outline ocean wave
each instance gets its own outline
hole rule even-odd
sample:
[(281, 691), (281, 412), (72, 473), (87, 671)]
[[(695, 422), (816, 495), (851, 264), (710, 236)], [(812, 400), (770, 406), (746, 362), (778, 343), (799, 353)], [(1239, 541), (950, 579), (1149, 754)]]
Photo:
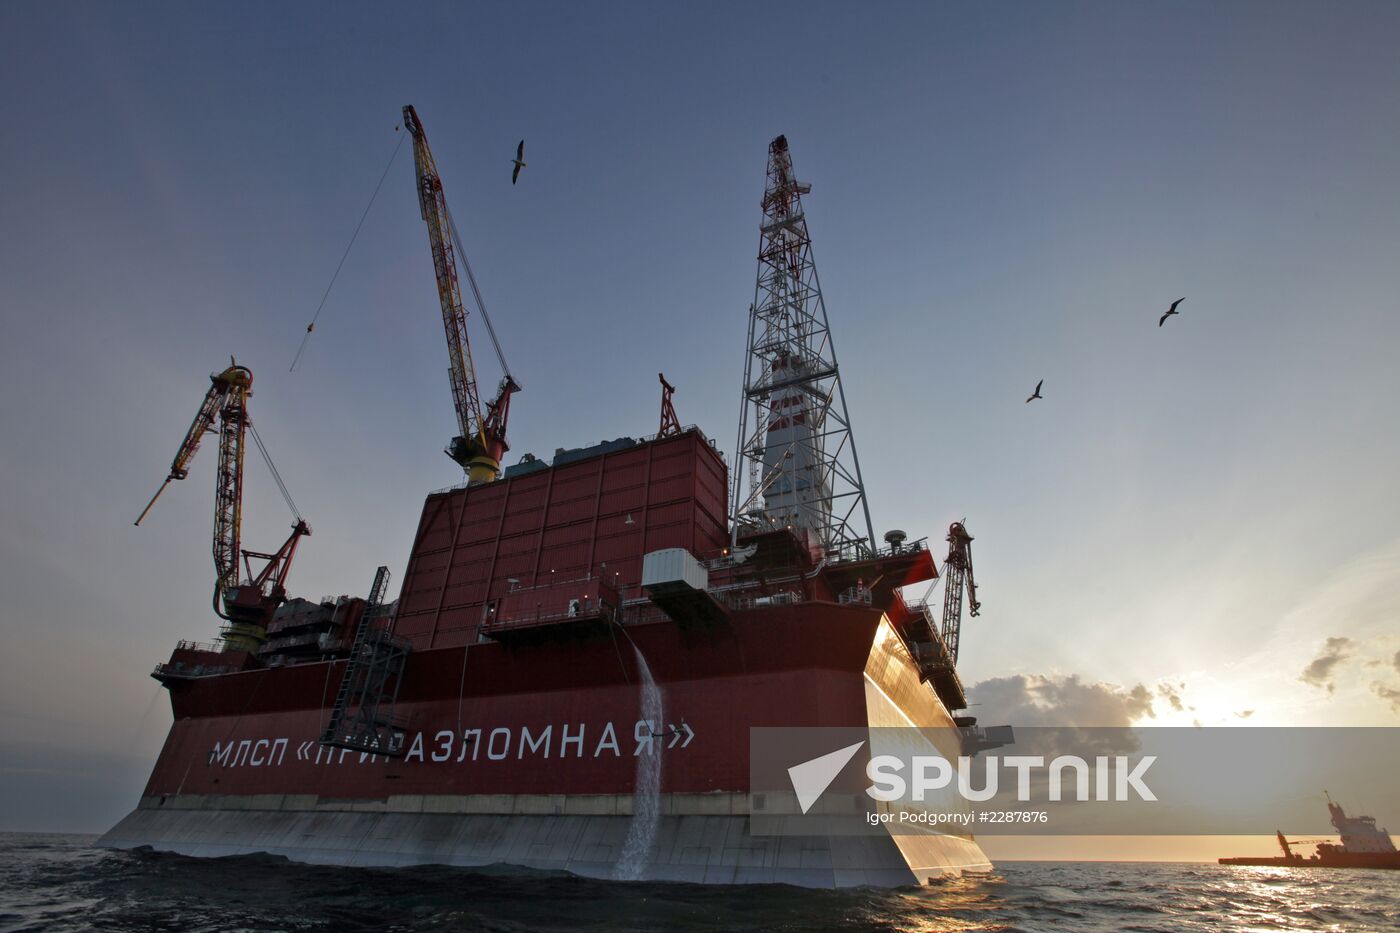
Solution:
[(514, 933), (521, 931), (752, 931), (843, 930), (1006, 933), (1154, 931), (1362, 931), (1400, 929), (1400, 895), (1393, 874), (1371, 871), (1257, 869), (1195, 864), (1009, 863), (986, 875), (969, 875), (909, 889), (818, 891), (782, 886), (712, 886), (604, 881), (509, 866), (464, 869), (440, 866), (387, 869), (305, 865), (265, 854), (200, 860), (150, 851), (118, 852), (91, 848), (94, 837), (0, 834), (0, 929), (3, 933), (172, 930), (191, 931), (430, 931), (470, 929)]

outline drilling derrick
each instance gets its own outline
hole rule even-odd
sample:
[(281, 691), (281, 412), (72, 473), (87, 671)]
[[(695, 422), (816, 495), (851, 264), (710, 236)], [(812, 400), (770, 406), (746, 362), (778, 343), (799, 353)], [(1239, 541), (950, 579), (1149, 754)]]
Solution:
[(787, 527), (819, 558), (870, 554), (874, 538), (851, 426), (801, 200), (811, 186), (796, 180), (786, 138), (780, 135), (770, 143), (754, 303), (751, 307), (736, 462), (733, 479), (733, 542), (740, 534)]
[(941, 634), (955, 665), (958, 659), (963, 600), (965, 585), (970, 617), (977, 617), (981, 605), (977, 598), (970, 546), (974, 539), (966, 530), (963, 522), (955, 522), (950, 525), (947, 540), (949, 548), (944, 564), (944, 602)]
[[(421, 122), (412, 106), (403, 108), (404, 126), (413, 137), (416, 177), (421, 216), (426, 223), (449, 353), (449, 379), (459, 431), (445, 452), (467, 472), (469, 485), (494, 481), (499, 476), (501, 460), (508, 449), (506, 432), (511, 394), (521, 389), (508, 369), (475, 280), (447, 206), (442, 184)], [(458, 272), (460, 262), (504, 373), (495, 398), (482, 407), (474, 366)]]

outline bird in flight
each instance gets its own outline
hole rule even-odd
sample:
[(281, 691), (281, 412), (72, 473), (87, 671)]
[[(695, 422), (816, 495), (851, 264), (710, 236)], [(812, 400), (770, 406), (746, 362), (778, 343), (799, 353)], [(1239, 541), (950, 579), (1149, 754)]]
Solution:
[(1040, 394), (1043, 383), (1043, 379), (1038, 382), (1032, 395), (1025, 400), (1028, 403), (1036, 399), (1043, 399), (1043, 396)]
[(1159, 328), (1163, 325), (1166, 319), (1170, 316), (1179, 314), (1176, 308), (1184, 299), (1184, 297), (1178, 299), (1172, 303), (1167, 311), (1163, 314), (1159, 320)]
[(512, 184), (515, 184), (522, 168), (526, 167), (526, 163), (523, 161), (524, 145), (523, 138), (518, 144), (515, 158), (513, 161), (514, 167), (512, 175)]

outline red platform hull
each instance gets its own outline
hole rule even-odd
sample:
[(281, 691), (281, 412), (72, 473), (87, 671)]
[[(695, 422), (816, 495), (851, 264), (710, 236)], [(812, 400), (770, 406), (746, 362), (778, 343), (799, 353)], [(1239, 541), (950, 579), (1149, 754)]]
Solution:
[[(146, 789), (146, 796), (189, 794), (309, 794), (332, 798), (364, 799), (396, 794), (615, 794), (632, 792), (636, 754), (650, 750), (649, 741), (665, 745), (664, 793), (747, 792), (749, 727), (865, 724), (863, 670), (881, 613), (867, 608), (811, 604), (739, 613), (726, 628), (692, 633), (667, 622), (631, 627), (622, 635), (514, 646), (492, 643), (415, 652), (410, 656), (397, 711), (406, 720), (406, 755), (400, 759), (318, 747), (345, 661), (252, 671), (179, 683), (171, 693), (175, 721)], [(640, 726), (639, 674), (629, 637), (643, 654), (665, 697), (666, 724), (649, 731)]]
[[(819, 560), (796, 536), (780, 530), (755, 537), (742, 560), (727, 558), (725, 465), (698, 430), (640, 443), (625, 440), (562, 455), (496, 483), (429, 495), (391, 624), (393, 644), (411, 647), (385, 711), (403, 731), (393, 758), (322, 744), (348, 663), (272, 654), (310, 643), (296, 626), (321, 617), (312, 603), (297, 607), (259, 657), (183, 645), (157, 674), (170, 690), (174, 722), (137, 809), (104, 837), (102, 844), (212, 855), (265, 851), (305, 860), (346, 864), (517, 864), (614, 877), (711, 882), (784, 882), (807, 885), (906, 884), (989, 864), (971, 837), (932, 833), (919, 837), (758, 837), (749, 824), (750, 730), (755, 727), (921, 725), (955, 756), (960, 735), (940, 695), (961, 702), (961, 691), (934, 693), (910, 632), (928, 620), (901, 601), (896, 588), (936, 576), (929, 553), (918, 545), (851, 560)], [(711, 567), (701, 588), (650, 592), (642, 586), (646, 555), (679, 550)], [(643, 787), (645, 764), (659, 761), (659, 787)], [(362, 613), (338, 610), (327, 624), (349, 627)], [(631, 842), (640, 821), (649, 826), (642, 858)], [(644, 690), (644, 663), (657, 687)]]

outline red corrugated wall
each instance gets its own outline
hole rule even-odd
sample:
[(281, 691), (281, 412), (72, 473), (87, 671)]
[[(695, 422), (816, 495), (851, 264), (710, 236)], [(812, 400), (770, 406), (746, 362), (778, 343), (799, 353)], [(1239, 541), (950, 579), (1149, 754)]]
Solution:
[(603, 575), (615, 581), (624, 598), (638, 595), (643, 554), (663, 548), (684, 547), (704, 560), (727, 545), (727, 471), (723, 461), (700, 432), (691, 431), (520, 477), (428, 496), (401, 591), (395, 630), (421, 649), (474, 642), (487, 602), (504, 596), (512, 577), (523, 587)]

